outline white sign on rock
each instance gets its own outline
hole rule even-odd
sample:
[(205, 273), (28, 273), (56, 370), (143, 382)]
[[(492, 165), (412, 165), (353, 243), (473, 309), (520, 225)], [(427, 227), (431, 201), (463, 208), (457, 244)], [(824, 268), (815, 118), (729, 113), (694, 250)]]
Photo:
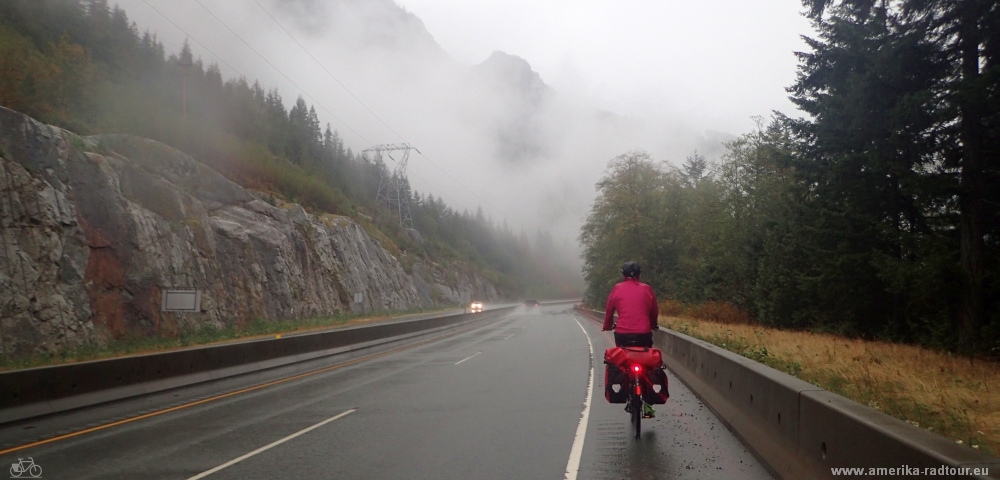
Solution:
[(165, 312), (200, 312), (201, 296), (201, 291), (192, 289), (178, 289), (176, 290), (163, 290), (162, 297), (161, 310)]

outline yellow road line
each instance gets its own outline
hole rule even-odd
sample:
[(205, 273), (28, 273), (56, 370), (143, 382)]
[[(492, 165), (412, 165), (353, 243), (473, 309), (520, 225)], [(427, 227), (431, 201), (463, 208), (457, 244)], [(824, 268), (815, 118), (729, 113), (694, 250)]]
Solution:
[(457, 335), (471, 329), (471, 327), (444, 335), (439, 336), (420, 342), (400, 347), (339, 364), (305, 373), (296, 375), (208, 398), (169, 408), (109, 423), (19, 446), (0, 451), (0, 455), (6, 454), (90, 433), (183, 409), (240, 394), (279, 384), (317, 374), (351, 365), (368, 360), (416, 347), (441, 339)]

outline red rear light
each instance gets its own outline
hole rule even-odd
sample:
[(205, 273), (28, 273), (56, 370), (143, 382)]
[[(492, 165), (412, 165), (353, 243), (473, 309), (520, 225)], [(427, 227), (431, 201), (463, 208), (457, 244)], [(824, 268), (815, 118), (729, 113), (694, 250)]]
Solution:
[(641, 370), (641, 366), (637, 365), (633, 365), (633, 371), (638, 372), (642, 371)]
[(636, 395), (641, 395), (641, 389), (640, 385), (637, 384), (635, 388), (635, 391)]

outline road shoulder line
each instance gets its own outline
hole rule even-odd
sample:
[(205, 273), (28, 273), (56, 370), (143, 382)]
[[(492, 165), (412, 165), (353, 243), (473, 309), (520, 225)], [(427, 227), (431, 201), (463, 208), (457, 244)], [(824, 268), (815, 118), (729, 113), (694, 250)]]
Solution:
[(584, 406), (579, 424), (574, 439), (567, 465), (565, 480), (576, 480), (578, 475), (589, 418), (592, 400), (595, 371), (594, 366), (594, 353), (593, 346), (588, 333), (575, 315), (570, 315), (580, 328), (587, 340), (590, 354), (590, 374)]

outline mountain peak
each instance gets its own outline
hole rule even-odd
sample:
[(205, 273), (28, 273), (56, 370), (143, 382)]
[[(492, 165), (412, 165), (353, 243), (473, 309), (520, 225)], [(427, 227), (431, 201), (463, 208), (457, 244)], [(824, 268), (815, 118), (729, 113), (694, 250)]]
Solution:
[(495, 81), (534, 98), (538, 99), (550, 89), (543, 81), (538, 73), (534, 71), (528, 62), (523, 58), (497, 50), (493, 52), (486, 60), (474, 67), (478, 70)]

